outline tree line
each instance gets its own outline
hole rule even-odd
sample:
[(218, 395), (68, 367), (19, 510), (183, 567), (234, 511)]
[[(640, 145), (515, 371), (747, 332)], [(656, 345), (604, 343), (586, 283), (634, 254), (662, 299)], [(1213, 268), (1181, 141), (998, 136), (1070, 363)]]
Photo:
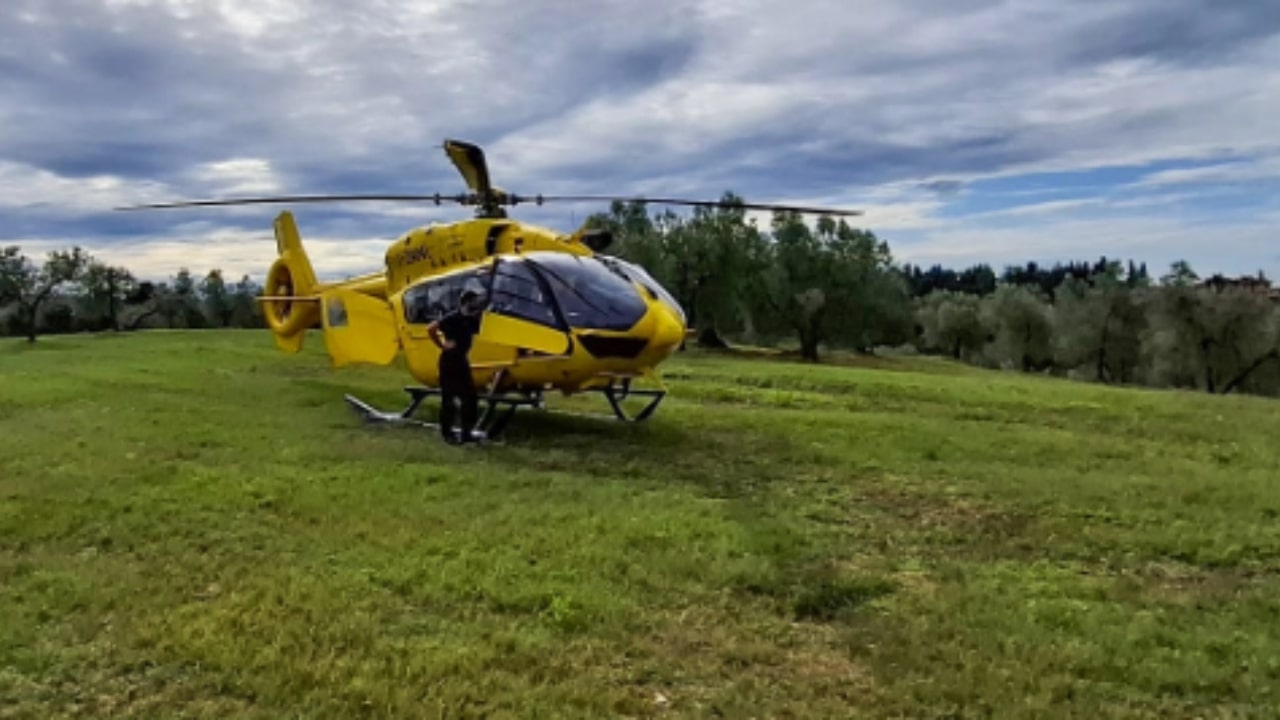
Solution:
[[(642, 265), (682, 303), (701, 347), (725, 348), (734, 343), (793, 348), (804, 359), (817, 362), (825, 350), (916, 352), (944, 356), (979, 366), (1055, 375), (1105, 383), (1280, 396), (1280, 302), (1266, 277), (1228, 279), (1218, 275), (1202, 280), (1185, 261), (1176, 262), (1162, 276), (1152, 277), (1145, 264), (1106, 259), (1043, 266), (1033, 262), (997, 270), (983, 263), (958, 270), (896, 263), (887, 243), (871, 232), (825, 216), (811, 226), (797, 213), (775, 212), (763, 229), (739, 207), (697, 208), (689, 217), (667, 210), (651, 214), (642, 202), (614, 202), (608, 211), (588, 216), (587, 227), (610, 230), (616, 240), (606, 251)], [(150, 328), (263, 327), (258, 286), (248, 276), (230, 284), (216, 268), (199, 280), (184, 268), (165, 283), (139, 282), (127, 269), (100, 262), (78, 249), (53, 252), (40, 264), (10, 246), (0, 253), (0, 331), (34, 340), (37, 334)], [(739, 198), (730, 192), (721, 199), (731, 205)]]
[(823, 217), (811, 229), (796, 213), (774, 212), (767, 229), (748, 221), (740, 209), (697, 210), (688, 219), (668, 211), (650, 216), (642, 204), (618, 202), (587, 220), (592, 226), (610, 229), (617, 239), (611, 251), (642, 264), (685, 305), (701, 345), (724, 347), (731, 341), (765, 345), (791, 344), (804, 359), (817, 361), (822, 347), (869, 353), (882, 349), (944, 356), (976, 365), (1115, 384), (1280, 396), (1280, 295), (1264, 275), (1231, 279), (1218, 274), (1202, 280), (1186, 261), (1178, 261), (1156, 278), (1142, 262), (1107, 259), (1042, 266), (1034, 262), (997, 271), (984, 263), (960, 270), (895, 263), (887, 245), (871, 232)]
[(262, 289), (246, 275), (237, 283), (228, 283), (217, 268), (198, 279), (185, 267), (166, 282), (139, 281), (129, 269), (103, 262), (80, 248), (53, 251), (40, 263), (24, 255), (19, 246), (0, 247), (0, 334), (23, 337), (34, 343), (38, 335), (109, 331), (128, 331), (149, 328), (214, 328), (263, 326), (262, 310), (256, 299)]

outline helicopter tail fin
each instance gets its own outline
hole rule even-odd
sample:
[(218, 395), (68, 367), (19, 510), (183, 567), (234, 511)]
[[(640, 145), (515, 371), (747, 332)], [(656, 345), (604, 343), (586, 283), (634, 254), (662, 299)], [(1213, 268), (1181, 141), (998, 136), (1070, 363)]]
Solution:
[(281, 350), (296, 353), (301, 349), (303, 337), (307, 329), (317, 326), (320, 321), (320, 285), (302, 243), (293, 215), (288, 210), (279, 214), (274, 222), (274, 227), (278, 256), (268, 272), (263, 299), (265, 320)]

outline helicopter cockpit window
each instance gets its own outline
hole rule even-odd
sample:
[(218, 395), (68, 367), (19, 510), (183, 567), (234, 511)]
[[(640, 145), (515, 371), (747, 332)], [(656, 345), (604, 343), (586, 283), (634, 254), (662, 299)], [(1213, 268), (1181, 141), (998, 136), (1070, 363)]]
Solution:
[(594, 258), (558, 253), (540, 253), (528, 256), (551, 287), (564, 318), (572, 326), (595, 329), (616, 330), (628, 330), (642, 318), (648, 308), (631, 283)]
[(501, 261), (496, 268), (493, 281), (492, 303), (489, 309), (493, 312), (553, 327), (560, 326), (550, 300), (537, 278), (524, 261)]
[(406, 322), (410, 324), (428, 324), (434, 320), (431, 314), (428, 299), (429, 287), (428, 283), (421, 283), (407, 289), (404, 293), (403, 298), (404, 313)]
[(443, 317), (458, 308), (462, 293), (466, 290), (476, 292), (482, 299), (487, 297), (488, 293), (482, 277), (472, 272), (426, 280), (405, 291), (403, 301), (406, 321), (411, 324), (428, 324)]

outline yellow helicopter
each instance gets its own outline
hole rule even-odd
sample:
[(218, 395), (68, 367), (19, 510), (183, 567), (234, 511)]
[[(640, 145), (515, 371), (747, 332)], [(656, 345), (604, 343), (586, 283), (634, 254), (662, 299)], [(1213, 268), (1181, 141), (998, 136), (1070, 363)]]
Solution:
[[(836, 215), (859, 215), (856, 211), (752, 203), (599, 196), (518, 196), (491, 184), (483, 150), (473, 143), (447, 138), (442, 147), (467, 184), (469, 192), (455, 195), (309, 195), (202, 200), (132, 206), (122, 210), (279, 203), (374, 201), (450, 202), (477, 207), (474, 219), (414, 226), (389, 244), (383, 271), (330, 283), (318, 282), (291, 211), (280, 212), (273, 222), (278, 256), (268, 271), (262, 297), (265, 321), (281, 351), (297, 353), (308, 330), (320, 328), (334, 369), (357, 363), (390, 365), (403, 353), (407, 371), (420, 385), (404, 387), (410, 404), (399, 412), (382, 412), (350, 394), (344, 399), (367, 421), (434, 425), (411, 417), (425, 398), (440, 394), (439, 349), (429, 336), (428, 326), (456, 308), (464, 291), (473, 291), (483, 299), (480, 327), (469, 352), (473, 381), (485, 409), (473, 431), (479, 437), (496, 438), (520, 406), (546, 410), (544, 393), (555, 390), (566, 396), (586, 392), (602, 392), (618, 420), (639, 422), (651, 416), (668, 392), (657, 369), (692, 333), (679, 302), (641, 266), (604, 253), (614, 239), (608, 231), (583, 227), (570, 234), (508, 218), (503, 206), (554, 201), (614, 201), (792, 211)], [(633, 396), (648, 400), (638, 412), (630, 415), (621, 403)], [(634, 388), (634, 382), (646, 380), (656, 387)]]

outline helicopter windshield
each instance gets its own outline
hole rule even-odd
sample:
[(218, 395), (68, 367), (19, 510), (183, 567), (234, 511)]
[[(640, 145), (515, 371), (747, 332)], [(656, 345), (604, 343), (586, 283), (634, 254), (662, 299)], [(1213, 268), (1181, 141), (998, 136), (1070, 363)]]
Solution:
[(541, 253), (529, 253), (525, 256), (547, 282), (565, 320), (570, 326), (606, 330), (628, 330), (642, 318), (648, 308), (626, 277), (612, 271), (597, 259), (555, 252)]
[(677, 300), (640, 265), (634, 264), (613, 256), (597, 255), (596, 257), (611, 269), (646, 288), (657, 298), (669, 306), (679, 318), (682, 324), (687, 324), (686, 314)]

